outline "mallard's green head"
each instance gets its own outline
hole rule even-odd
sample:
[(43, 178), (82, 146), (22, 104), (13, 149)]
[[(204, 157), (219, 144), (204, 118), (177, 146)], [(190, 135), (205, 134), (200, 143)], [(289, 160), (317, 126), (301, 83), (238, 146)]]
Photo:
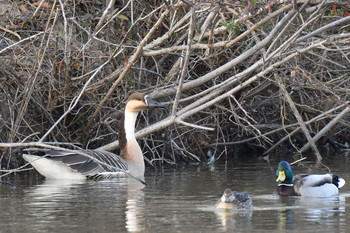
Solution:
[(276, 178), (277, 176), (276, 182), (278, 182), (278, 184), (293, 184), (293, 173), (291, 167), (289, 163), (285, 161), (281, 161), (278, 166), (278, 168), (276, 172)]

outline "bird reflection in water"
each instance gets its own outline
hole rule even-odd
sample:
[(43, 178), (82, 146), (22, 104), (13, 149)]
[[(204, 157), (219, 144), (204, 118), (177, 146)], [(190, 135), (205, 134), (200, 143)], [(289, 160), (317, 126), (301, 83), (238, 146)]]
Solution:
[(130, 180), (130, 185), (129, 183), (127, 191), (126, 212), (126, 230), (129, 232), (142, 232), (145, 230), (144, 217), (144, 209), (145, 211), (144, 202), (144, 195), (143, 188), (146, 186), (141, 183), (135, 180)]
[(215, 213), (218, 219), (220, 219), (222, 226), (225, 231), (233, 229), (246, 229), (251, 224), (252, 212), (252, 201), (250, 195), (247, 193), (235, 192), (230, 189), (225, 189), (224, 193), (216, 205), (216, 209)]
[(235, 209), (215, 209), (215, 214), (217, 218), (220, 222), (224, 231), (232, 230), (245, 229), (250, 229), (251, 224), (251, 220), (253, 211), (251, 207), (250, 209), (239, 210)]
[[(335, 196), (331, 197), (323, 198), (301, 197), (294, 198), (286, 197), (280, 198), (281, 203), (284, 203), (286, 206), (278, 211), (279, 223), (279, 230), (295, 230), (296, 225), (300, 227), (304, 224), (309, 225), (307, 222), (327, 224), (326, 222), (329, 220), (331, 225), (334, 224), (334, 219), (341, 219), (333, 216), (345, 214), (345, 197), (341, 196)], [(297, 223), (295, 219), (299, 219), (302, 218), (304, 222)], [(343, 223), (339, 222), (339, 226)]]
[[(45, 228), (50, 223), (49, 219), (59, 219), (68, 231), (74, 230), (83, 222), (87, 223), (86, 226), (79, 227), (79, 230), (84, 230), (83, 227), (92, 231), (102, 229), (110, 231), (120, 230), (122, 226), (127, 232), (141, 232), (145, 230), (144, 219), (144, 194), (143, 189), (145, 185), (133, 179), (124, 178), (120, 179), (102, 181), (80, 180), (54, 180), (46, 179), (40, 184), (25, 189), (25, 202), (31, 216), (35, 217), (36, 221), (36, 227)], [(122, 218), (125, 222), (120, 221)]]

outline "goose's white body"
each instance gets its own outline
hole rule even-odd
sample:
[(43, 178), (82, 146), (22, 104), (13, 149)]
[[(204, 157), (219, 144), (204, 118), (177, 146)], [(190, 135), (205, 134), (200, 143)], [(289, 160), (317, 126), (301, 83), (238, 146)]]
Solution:
[(40, 156), (25, 154), (24, 153), (23, 157), (26, 161), (30, 163), (39, 173), (48, 179), (64, 179), (85, 180), (86, 176), (72, 169), (68, 166), (61, 162), (55, 161)]

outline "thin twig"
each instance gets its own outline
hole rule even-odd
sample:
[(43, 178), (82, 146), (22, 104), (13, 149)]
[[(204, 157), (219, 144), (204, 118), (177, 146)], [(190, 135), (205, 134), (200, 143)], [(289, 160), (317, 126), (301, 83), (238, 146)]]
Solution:
[(308, 157), (305, 157), (301, 158), (297, 160), (290, 163), (291, 166), (302, 161), (306, 159)]
[(65, 113), (60, 116), (60, 117), (50, 129), (46, 132), (44, 136), (43, 135), (39, 141), (39, 142), (43, 142), (46, 138), (54, 129), (76, 106), (79, 102), (81, 98), (89, 84), (100, 71), (105, 65), (109, 63), (109, 61), (107, 61), (101, 65), (91, 76), (84, 85), (82, 89), (78, 95), (73, 99)]
[[(58, 12), (56, 9), (55, 16), (55, 17), (48, 35), (48, 37), (46, 41), (45, 46), (41, 46), (42, 50), (40, 55), (40, 58), (37, 65), (35, 74), (27, 84), (27, 89), (25, 94), (25, 98), (21, 105), (20, 110), (18, 114), (14, 126), (13, 124), (12, 133), (9, 137), (9, 142), (12, 142), (15, 134), (16, 133), (19, 126), (27, 109), (30, 99), (31, 94), (32, 95), (33, 91), (38, 79), (39, 79), (39, 75), (40, 69), (44, 61), (46, 52), (49, 46), (50, 38), (53, 32), (54, 26), (57, 20), (58, 16)], [(46, 30), (47, 32), (50, 24), (50, 21), (48, 21), (46, 25)], [(44, 43), (45, 35), (42, 39), (41, 44), (44, 45)], [(50, 14), (50, 18), (54, 11), (52, 7)]]
[[(347, 107), (333, 119), (324, 127), (323, 126), (322, 130), (317, 133), (312, 139), (313, 142), (316, 142), (323, 136), (333, 127), (347, 114), (350, 112), (350, 108), (348, 107)], [(306, 151), (310, 146), (310, 142), (309, 142), (303, 146), (300, 150), (300, 153), (302, 153)], [(311, 145), (312, 147), (312, 144)]]
[(143, 39), (140, 43), (137, 49), (126, 65), (116, 81), (111, 86), (106, 94), (100, 102), (97, 107), (86, 126), (86, 132), (89, 132), (91, 128), (92, 123), (94, 122), (99, 113), (101, 109), (106, 103), (115, 90), (116, 87), (118, 86), (132, 66), (136, 61), (141, 54), (143, 49), (143, 47), (145, 44), (151, 37), (158, 27), (163, 21), (165, 17), (169, 12), (167, 9), (166, 11), (162, 13), (158, 20), (153, 26), (146, 36)]
[(329, 29), (333, 29), (334, 27), (345, 23), (350, 22), (350, 16), (346, 16), (348, 17), (345, 17), (330, 23), (306, 35), (301, 37), (296, 40), (296, 43), (299, 43), (304, 41), (311, 37), (313, 37)]
[(38, 33), (23, 39), (6, 47), (1, 50), (0, 49), (0, 54), (1, 54), (10, 49), (13, 47), (17, 46), (29, 40), (36, 38), (45, 33), (47, 32), (43, 31)]
[(190, 24), (189, 29), (188, 35), (187, 46), (185, 53), (185, 55), (183, 61), (182, 69), (181, 71), (180, 78), (176, 94), (175, 95), (175, 100), (174, 100), (172, 109), (171, 116), (173, 119), (176, 117), (177, 108), (179, 103), (180, 96), (182, 91), (182, 87), (184, 79), (187, 74), (188, 68), (189, 59), (191, 51), (191, 46), (193, 37), (194, 27), (195, 23), (194, 25), (195, 16), (194, 14), (195, 12), (194, 7), (192, 7), (191, 12)]
[(295, 104), (290, 96), (287, 91), (284, 85), (279, 78), (277, 78), (278, 82), (278, 84), (282, 92), (294, 114), (294, 115), (298, 122), (300, 126), (312, 149), (315, 155), (318, 162), (322, 161), (322, 157), (315, 144), (315, 142), (312, 138), (306, 126), (304, 121), (303, 121), (302, 117), (296, 107)]
[(114, 6), (115, 0), (108, 0), (108, 4), (101, 17), (95, 28), (94, 33), (95, 35), (96, 33), (102, 26), (102, 25), (107, 17), (107, 16), (110, 11)]

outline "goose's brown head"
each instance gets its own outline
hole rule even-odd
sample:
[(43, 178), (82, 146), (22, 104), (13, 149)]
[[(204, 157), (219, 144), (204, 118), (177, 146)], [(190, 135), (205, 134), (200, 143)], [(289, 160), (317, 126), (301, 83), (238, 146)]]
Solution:
[(134, 93), (130, 95), (127, 101), (126, 107), (126, 111), (131, 112), (139, 112), (148, 108), (165, 108), (165, 106), (149, 97), (149, 96), (142, 93)]

